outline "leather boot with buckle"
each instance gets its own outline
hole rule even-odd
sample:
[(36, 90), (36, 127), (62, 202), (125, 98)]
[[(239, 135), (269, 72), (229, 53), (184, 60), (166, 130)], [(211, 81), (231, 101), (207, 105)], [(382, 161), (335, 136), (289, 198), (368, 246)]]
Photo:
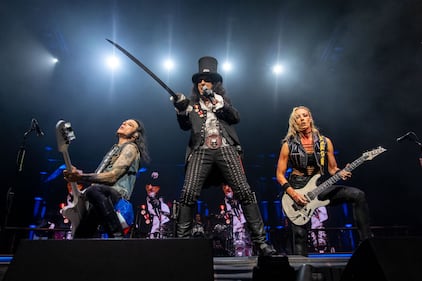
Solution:
[(252, 242), (253, 242), (258, 252), (258, 256), (269, 256), (276, 255), (277, 253), (273, 246), (269, 244), (266, 240), (266, 235), (262, 218), (257, 203), (251, 203), (242, 206), (246, 221), (246, 223), (250, 233)]

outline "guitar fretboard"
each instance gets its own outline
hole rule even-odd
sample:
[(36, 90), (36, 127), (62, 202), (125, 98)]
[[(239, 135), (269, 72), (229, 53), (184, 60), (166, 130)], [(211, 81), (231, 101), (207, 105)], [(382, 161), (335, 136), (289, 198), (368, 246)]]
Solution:
[[(341, 177), (338, 172), (337, 174), (336, 174), (332, 176), (307, 194), (309, 198), (313, 200), (315, 198), (322, 192), (335, 183), (341, 179)], [(361, 156), (346, 167), (344, 170), (349, 172), (353, 170), (360, 165), (366, 160), (367, 156)]]

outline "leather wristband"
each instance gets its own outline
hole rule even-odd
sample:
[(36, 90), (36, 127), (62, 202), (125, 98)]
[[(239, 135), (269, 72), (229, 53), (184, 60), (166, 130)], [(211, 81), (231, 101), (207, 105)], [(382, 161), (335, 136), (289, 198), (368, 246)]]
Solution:
[(288, 182), (284, 183), (282, 186), (283, 190), (285, 190), (289, 187), (291, 187), (290, 183)]

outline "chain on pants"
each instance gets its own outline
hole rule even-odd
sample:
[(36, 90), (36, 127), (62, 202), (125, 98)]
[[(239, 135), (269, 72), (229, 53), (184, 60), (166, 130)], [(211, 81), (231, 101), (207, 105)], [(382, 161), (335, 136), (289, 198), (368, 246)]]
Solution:
[(184, 183), (181, 194), (180, 201), (179, 212), (177, 220), (177, 237), (189, 237), (192, 226), (194, 208), (202, 189), (204, 183), (214, 166), (217, 166), (226, 181), (232, 188), (234, 193), (242, 204), (247, 204), (252, 202), (256, 202), (254, 195), (251, 191), (250, 187), (247, 182), (239, 155), (235, 147), (223, 147), (214, 150), (210, 149), (198, 149), (192, 152), (188, 160)]
[(202, 189), (204, 183), (214, 166), (218, 168), (227, 184), (231, 187), (236, 197), (242, 206), (248, 228), (250, 232), (252, 241), (258, 248), (261, 254), (270, 255), (275, 253), (274, 249), (266, 244), (266, 238), (264, 226), (254, 193), (252, 192), (245, 175), (241, 159), (236, 148), (231, 146), (227, 146), (215, 150), (209, 149), (199, 149), (194, 151), (190, 157), (187, 168), (180, 201), (180, 210), (178, 219), (177, 232), (178, 237), (187, 237), (192, 226), (193, 214), (193, 209)]
[(235, 147), (229, 146), (214, 150), (210, 149), (197, 149), (191, 154), (186, 171), (183, 189), (181, 194), (180, 203), (187, 206), (193, 206), (196, 202), (200, 194), (203, 185), (206, 179), (209, 175), (213, 166), (218, 167), (228, 185), (232, 187), (234, 193), (242, 204), (257, 203), (248, 183), (245, 175), (240, 157)]

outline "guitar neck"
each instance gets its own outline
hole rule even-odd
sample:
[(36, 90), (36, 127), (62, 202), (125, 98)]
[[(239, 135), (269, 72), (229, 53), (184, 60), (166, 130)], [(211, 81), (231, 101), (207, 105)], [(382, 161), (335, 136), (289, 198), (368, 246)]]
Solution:
[[(329, 187), (341, 179), (341, 176), (337, 173), (328, 179), (318, 186), (312, 191), (309, 193), (312, 193), (312, 198), (314, 198), (324, 191)], [(362, 156), (357, 159), (348, 165), (347, 166), (344, 170), (350, 172), (360, 165), (365, 161), (365, 158), (366, 157)]]
[[(63, 157), (65, 162), (66, 168), (68, 171), (72, 171), (72, 165), (69, 154), (67, 150), (63, 150), (65, 151), (62, 151)], [(78, 190), (77, 183), (75, 182), (71, 182), (72, 189), (72, 193), (76, 195), (77, 194), (79, 193), (79, 188)]]
[(66, 150), (62, 152), (66, 167), (66, 168), (69, 172), (70, 170), (71, 172), (72, 166), (69, 154), (67, 150)]

